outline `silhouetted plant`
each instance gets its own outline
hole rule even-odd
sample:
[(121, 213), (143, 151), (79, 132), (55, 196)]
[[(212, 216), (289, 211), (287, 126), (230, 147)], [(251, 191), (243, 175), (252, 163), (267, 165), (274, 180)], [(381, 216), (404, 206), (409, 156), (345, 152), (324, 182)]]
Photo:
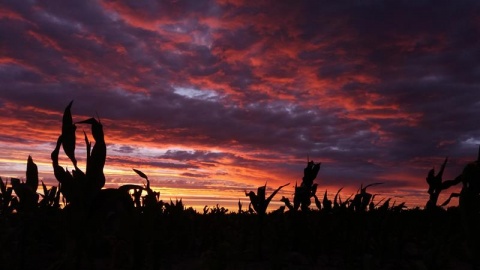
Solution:
[[(85, 136), (87, 155), (86, 167), (87, 175), (78, 167), (74, 152), (76, 140), (75, 134), (76, 126), (73, 121), (71, 111), (72, 101), (65, 109), (62, 120), (62, 134), (58, 137), (56, 146), (51, 154), (52, 164), (55, 176), (61, 185), (60, 190), (66, 200), (67, 204), (73, 203), (75, 205), (89, 205), (97, 195), (105, 183), (103, 172), (103, 166), (105, 162), (106, 155), (105, 144), (103, 137), (103, 128), (99, 122), (93, 123), (93, 121), (82, 121), (88, 123), (92, 122), (92, 132), (96, 141), (93, 153), (91, 150), (91, 145), (86, 134)], [(69, 158), (73, 164), (74, 168), (71, 173), (60, 166), (58, 161), (60, 146), (63, 146), (65, 153)]]
[(281, 196), (283, 197), (279, 200), (285, 204), (285, 205), (289, 210), (290, 211), (294, 211), (294, 208), (289, 199), (284, 196)]
[(85, 177), (83, 173), (78, 169), (72, 170), (72, 173), (60, 166), (58, 161), (59, 155), (60, 146), (62, 145), (62, 135), (60, 135), (57, 141), (56, 147), (51, 154), (52, 164), (55, 176), (57, 180), (60, 184), (60, 191), (65, 199), (67, 205), (71, 202), (78, 203), (80, 202), (85, 189), (84, 185)]
[(448, 157), (446, 157), (439, 171), (436, 176), (434, 167), (430, 170), (426, 179), (429, 186), (428, 192), (429, 196), (429, 199), (426, 204), (426, 209), (436, 208), (439, 195), (440, 195), (441, 191), (448, 189), (450, 187), (459, 183), (459, 181), (455, 180), (451, 180), (443, 181), (443, 175), (446, 165), (448, 161)]
[(299, 207), (303, 211), (308, 211), (311, 204), (311, 198), (313, 197), (316, 205), (318, 209), (321, 209), (321, 205), (316, 195), (317, 187), (319, 185), (313, 183), (319, 172), (321, 163), (316, 163), (312, 160), (313, 161), (307, 161), (307, 165), (304, 169), (304, 175), (301, 183), (299, 187), (296, 183), (294, 188), (295, 190), (293, 201), (293, 206), (289, 199), (284, 196), (283, 195), (280, 201), (284, 203), (286, 208), (290, 211), (298, 211)]
[(369, 206), (369, 211), (371, 211), (375, 210), (376, 206), (375, 201), (375, 197), (379, 194), (373, 194), (373, 195), (370, 201)]
[(363, 187), (363, 184), (360, 188), (352, 201), (350, 206), (352, 207), (354, 211), (366, 211), (368, 206), (369, 206), (372, 195), (366, 191), (368, 187), (369, 187), (382, 184), (384, 183), (373, 183)]
[(245, 195), (250, 198), (251, 205), (256, 213), (260, 215), (265, 215), (267, 207), (272, 199), (281, 189), (290, 184), (286, 184), (279, 187), (267, 198), (265, 198), (266, 194), (266, 183), (264, 186), (258, 187), (256, 195), (253, 191), (248, 192), (248, 194), (245, 190)]
[(60, 200), (61, 194), (60, 189), (55, 186), (52, 186), (49, 190), (46, 186), (42, 180), (43, 194), (39, 194), (43, 197), (42, 198), (39, 203), (39, 206), (43, 208), (47, 207), (59, 209), (60, 207)]
[[(106, 159), (106, 144), (104, 138), (103, 126), (99, 120), (92, 118), (82, 121), (76, 123), (79, 124), (87, 124), (91, 125), (91, 132), (95, 141), (94, 145), (90, 142), (86, 133), (84, 131), (84, 137), (86, 145), (86, 172), (84, 173), (77, 165), (77, 161), (75, 157), (75, 147), (76, 139), (75, 135), (76, 125), (72, 118), (71, 108), (73, 103), (73, 100), (65, 109), (62, 120), (62, 134), (58, 137), (56, 146), (51, 154), (52, 164), (55, 176), (60, 184), (60, 190), (66, 202), (66, 205), (72, 205), (79, 209), (84, 208), (94, 212), (103, 211), (110, 211), (103, 208), (113, 207), (123, 205), (122, 207), (127, 208), (133, 207), (134, 203), (130, 198), (129, 191), (133, 189), (135, 194), (138, 196), (140, 186), (130, 185), (123, 186), (117, 189), (102, 189), (105, 184), (105, 176), (103, 171)], [(59, 165), (59, 153), (61, 145), (73, 164), (74, 169), (70, 172)], [(139, 204), (138, 199), (134, 202)]]
[(245, 211), (242, 210), (242, 204), (240, 200), (238, 202), (238, 212), (236, 213), (241, 214)]
[(38, 203), (38, 194), (36, 193), (38, 186), (38, 169), (31, 156), (29, 156), (27, 162), (26, 179), (25, 183), (21, 182), (20, 179), (15, 178), (11, 178), (11, 184), (14, 191), (18, 198), (18, 203), (15, 207), (18, 211), (31, 210), (36, 208)]
[(334, 198), (334, 209), (339, 209), (341, 205), (342, 201), (341, 203), (340, 193), (342, 189), (343, 191), (343, 187), (339, 189), (336, 194)]
[(12, 193), (13, 189), (12, 187), (8, 187), (8, 181), (3, 182), (2, 178), (0, 176), (0, 214), (7, 214), (12, 213), (12, 212), (14, 208), (12, 205), (12, 200), (13, 198)]
[(459, 197), (459, 207), (468, 213), (478, 214), (480, 211), (480, 145), (479, 147), (477, 160), (466, 165), (461, 174), (454, 179), (453, 180), (445, 181), (447, 183), (448, 187), (455, 185), (461, 182), (462, 186), (460, 193), (451, 193), (450, 197), (440, 206), (447, 206), (451, 199), (455, 197)]
[(407, 203), (403, 202), (398, 205), (395, 205), (396, 202), (395, 201), (391, 208), (392, 211), (395, 212), (399, 212), (406, 208), (407, 208), (406, 204)]
[(76, 140), (76, 136), (75, 132), (76, 130), (76, 126), (73, 122), (72, 118), (71, 109), (73, 103), (73, 99), (67, 106), (64, 111), (62, 122), (62, 134), (61, 132), (62, 140), (62, 146), (66, 155), (67, 155), (74, 165), (75, 169), (77, 169), (77, 161), (75, 157)]
[(390, 204), (391, 198), (387, 198), (389, 199), (386, 199), (384, 203), (380, 206), (378, 208), (379, 211), (383, 211), (384, 212), (389, 210), (390, 208)]
[(90, 152), (91, 145), (86, 134), (85, 137), (87, 148), (87, 155), (86, 174), (86, 178), (88, 182), (89, 188), (93, 190), (101, 190), (105, 184), (105, 177), (103, 171), (105, 163), (106, 157), (106, 144), (104, 138), (103, 126), (100, 122), (94, 118), (91, 118), (77, 123), (83, 123), (90, 124), (92, 133), (95, 143)]
[(217, 203), (216, 206), (210, 209), (209, 210), (208, 214), (215, 215), (223, 215), (227, 214), (229, 210), (227, 208), (223, 207), (220, 207)]
[(180, 215), (184, 212), (185, 208), (181, 198), (180, 200), (176, 199), (175, 203), (171, 200), (170, 199), (170, 203), (166, 203), (164, 204), (165, 210), (165, 214), (170, 215)]
[(316, 206), (318, 210), (322, 210), (322, 205), (318, 197), (316, 196), (318, 195), (314, 195), (314, 201)]
[[(139, 170), (135, 169), (132, 170), (147, 181), (144, 190), (145, 190), (147, 194), (142, 198), (142, 206), (148, 208), (160, 210), (158, 208), (163, 206), (163, 202), (159, 200), (160, 196), (160, 193), (155, 191), (151, 189), (150, 182), (146, 174), (145, 174)], [(128, 186), (135, 187), (135, 191), (134, 196), (135, 196), (135, 200), (138, 200), (138, 196), (140, 196), (142, 187), (138, 186), (130, 185)], [(181, 199), (180, 202), (181, 204)]]
[[(480, 252), (480, 234), (478, 230), (480, 226), (480, 216), (479, 218), (480, 210), (480, 147), (479, 145), (477, 160), (466, 165), (461, 174), (454, 179), (449, 181), (452, 185), (462, 182), (462, 187), (460, 193), (452, 193), (446, 201), (441, 206), (446, 206), (452, 198), (459, 197), (459, 207), (461, 214), (461, 218), (460, 220), (464, 231), (467, 236), (465, 247), (467, 251), (466, 253), (472, 254)], [(474, 269), (480, 268), (480, 264), (477, 257), (470, 255), (470, 260), (472, 263)]]
[(351, 197), (352, 199), (353, 194), (351, 194), (346, 200), (342, 202), (340, 198), (340, 195), (339, 198), (340, 209), (346, 209), (350, 208), (352, 201)]
[[(332, 201), (328, 199), (327, 191), (326, 189), (324, 194), (323, 201), (323, 207), (324, 211), (328, 211), (327, 212), (332, 210)], [(318, 200), (317, 198), (316, 202)]]
[(476, 161), (472, 162), (465, 167), (460, 178), (462, 184), (462, 188), (460, 194), (460, 206), (465, 208), (469, 212), (477, 214), (480, 212), (480, 145), (479, 147), (478, 156)]
[(316, 163), (312, 160), (307, 162), (307, 166), (304, 169), (304, 175), (301, 182), (300, 186), (295, 185), (294, 203), (292, 208), (296, 211), (299, 207), (303, 211), (308, 211), (311, 203), (311, 198), (316, 196), (317, 184), (313, 182), (317, 176), (320, 169), (321, 163)]

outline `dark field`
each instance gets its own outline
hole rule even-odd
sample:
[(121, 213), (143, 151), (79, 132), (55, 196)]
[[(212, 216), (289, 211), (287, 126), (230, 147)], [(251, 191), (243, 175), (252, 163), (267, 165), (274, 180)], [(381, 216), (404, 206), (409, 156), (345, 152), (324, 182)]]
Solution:
[(254, 214), (227, 214), (216, 211), (210, 211), (204, 214), (196, 213), (190, 209), (183, 210), (177, 202), (177, 207), (161, 212), (120, 211), (103, 211), (77, 212), (71, 209), (38, 209), (32, 212), (0, 216), (0, 269), (477, 269), (479, 249), (478, 217), (463, 218), (459, 208), (452, 208), (448, 211), (409, 210), (398, 212), (376, 210), (362, 213), (348, 212), (324, 212), (320, 211), (276, 213), (261, 216)]

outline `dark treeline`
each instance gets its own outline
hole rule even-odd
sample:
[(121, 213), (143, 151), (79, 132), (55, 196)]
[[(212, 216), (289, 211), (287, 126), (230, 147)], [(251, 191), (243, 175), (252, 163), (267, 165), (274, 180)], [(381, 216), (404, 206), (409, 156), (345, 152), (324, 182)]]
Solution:
[[(281, 197), (284, 206), (270, 213), (266, 211), (270, 202), (287, 183), (272, 191), (267, 198), (267, 185), (244, 194), (251, 200), (247, 208), (239, 202), (238, 210), (230, 211), (218, 205), (211, 208), (205, 206), (202, 213), (184, 205), (182, 200), (164, 202), (158, 193), (151, 188), (149, 177), (139, 170), (133, 169), (136, 174), (143, 179), (144, 185), (124, 185), (114, 189), (104, 188), (105, 178), (103, 171), (106, 158), (106, 147), (102, 124), (99, 119), (92, 118), (74, 123), (71, 112), (72, 102), (64, 110), (61, 133), (51, 154), (53, 171), (59, 185), (48, 188), (43, 182), (39, 184), (38, 171), (32, 157), (28, 157), (25, 182), (15, 178), (3, 181), (0, 177), (0, 269), (461, 269), (479, 269), (480, 235), (480, 152), (477, 161), (468, 164), (459, 176), (451, 180), (443, 180), (443, 175), (448, 159), (444, 161), (438, 174), (432, 169), (427, 176), (429, 198), (424, 209), (406, 209), (405, 203), (396, 204), (389, 199), (379, 200), (366, 189), (383, 183), (373, 183), (360, 187), (356, 193), (342, 200), (339, 189), (331, 201), (326, 190), (322, 197), (317, 196), (318, 183), (314, 183), (322, 165), (308, 160), (300, 186), (296, 184), (293, 198)], [(90, 125), (94, 145), (84, 131), (87, 155), (85, 172), (78, 167), (75, 155), (76, 138), (75, 133), (77, 125)], [(441, 192), (461, 183), (462, 187), (460, 193), (454, 193), (440, 206), (437, 201)], [(74, 166), (71, 171), (62, 167), (58, 161), (61, 147)], [(444, 208), (452, 198), (459, 198), (459, 207)], [(43, 191), (37, 192), (39, 185)]]

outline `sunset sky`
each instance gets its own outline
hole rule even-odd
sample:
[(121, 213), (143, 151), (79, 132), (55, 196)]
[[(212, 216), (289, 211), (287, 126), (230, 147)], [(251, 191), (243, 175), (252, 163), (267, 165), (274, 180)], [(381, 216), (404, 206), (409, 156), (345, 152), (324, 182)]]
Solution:
[[(300, 184), (307, 158), (323, 163), (318, 176), (319, 196), (327, 189), (331, 194), (344, 186), (343, 199), (355, 192), (362, 183), (385, 182), (369, 191), (413, 207), (425, 205), (427, 198), (425, 178), (429, 169), (439, 167), (446, 156), (450, 158), (444, 179), (456, 177), (467, 163), (476, 159), (480, 134), (480, 1), (232, 1), (227, 0), (153, 1), (25, 1), (7, 0), (0, 3), (0, 176), (24, 178), (27, 158), (30, 154), (39, 167), (41, 178), (50, 185), (56, 184), (50, 160), (50, 154), (61, 131), (62, 112), (71, 100), (74, 122), (99, 115), (104, 127), (108, 153), (105, 170), (108, 188), (124, 183), (144, 184), (131, 168), (139, 169), (148, 175), (164, 200), (182, 198), (188, 206), (221, 205), (235, 211), (239, 199), (247, 206), (244, 190), (253, 190), (266, 183), (273, 188), (290, 183), (274, 200), (276, 207), (282, 195), (292, 198), (295, 181)], [(77, 130), (77, 155), (80, 169), (85, 167), (85, 147), (82, 130), (90, 134), (88, 127), (79, 124)], [(74, 168), (62, 151), (61, 166)], [(457, 187), (444, 192), (442, 200)]]

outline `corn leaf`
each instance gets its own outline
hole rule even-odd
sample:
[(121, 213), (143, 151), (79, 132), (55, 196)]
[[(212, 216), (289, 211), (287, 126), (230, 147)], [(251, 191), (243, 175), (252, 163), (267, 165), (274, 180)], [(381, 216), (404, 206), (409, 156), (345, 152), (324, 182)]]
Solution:
[(38, 170), (37, 166), (33, 161), (32, 157), (29, 155), (27, 162), (26, 179), (26, 185), (34, 192), (36, 192), (38, 187)]
[(136, 169), (131, 169), (135, 172), (141, 177), (147, 180), (148, 180), (148, 179), (147, 175), (142, 172), (141, 171)]
[(73, 99), (65, 109), (62, 121), (62, 145), (66, 155), (68, 156), (76, 168), (77, 162), (75, 156), (75, 146), (76, 140), (75, 133), (76, 127), (72, 120), (71, 107), (73, 103)]

